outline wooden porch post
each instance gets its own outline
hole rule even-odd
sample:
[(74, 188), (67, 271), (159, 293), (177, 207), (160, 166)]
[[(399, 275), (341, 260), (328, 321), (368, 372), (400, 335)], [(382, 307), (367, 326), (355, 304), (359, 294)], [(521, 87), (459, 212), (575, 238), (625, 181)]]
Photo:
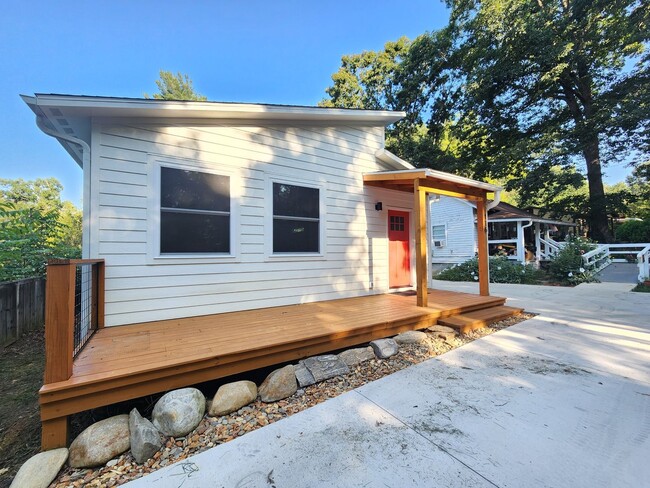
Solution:
[(426, 230), (426, 188), (421, 188), (419, 179), (414, 179), (414, 218), (415, 224), (416, 278), (417, 300), (417, 306), (424, 307), (428, 307), (428, 287), (426, 251), (427, 253)]
[[(76, 266), (68, 260), (51, 260), (47, 266), (46, 294), (45, 335), (45, 361), (44, 384), (68, 380), (72, 375), (74, 342), (73, 330), (74, 322)], [(42, 449), (46, 450), (58, 447), (66, 447), (68, 443), (68, 416), (42, 421)]]
[(478, 199), (477, 204), (477, 234), (478, 256), (479, 285), (480, 295), (485, 296), (489, 296), (489, 263), (488, 248), (487, 225), (486, 197)]

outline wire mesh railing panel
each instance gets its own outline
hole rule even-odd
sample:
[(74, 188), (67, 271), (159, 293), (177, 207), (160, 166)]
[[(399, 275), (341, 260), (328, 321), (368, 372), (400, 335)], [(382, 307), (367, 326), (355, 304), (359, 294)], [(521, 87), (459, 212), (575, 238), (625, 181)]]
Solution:
[(74, 345), (73, 352), (74, 358), (81, 351), (96, 329), (96, 318), (97, 290), (94, 265), (90, 264), (77, 264), (76, 268), (75, 291), (74, 328)]

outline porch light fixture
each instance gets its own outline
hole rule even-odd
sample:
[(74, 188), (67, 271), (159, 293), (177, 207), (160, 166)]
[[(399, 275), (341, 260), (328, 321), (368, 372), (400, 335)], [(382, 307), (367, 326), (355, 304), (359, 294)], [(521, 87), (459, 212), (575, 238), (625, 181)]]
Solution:
[(382, 211), (383, 207), (383, 206), (382, 202), (377, 202), (375, 205), (375, 210), (378, 211)]

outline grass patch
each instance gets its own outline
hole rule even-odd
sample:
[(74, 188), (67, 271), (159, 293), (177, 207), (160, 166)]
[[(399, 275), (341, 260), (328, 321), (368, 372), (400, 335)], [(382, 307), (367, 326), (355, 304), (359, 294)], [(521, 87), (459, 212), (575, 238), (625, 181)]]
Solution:
[(8, 487), (14, 475), (25, 460), (40, 451), (40, 422), (38, 402), (38, 391), (42, 385), (44, 365), (44, 331), (40, 329), (25, 335), (15, 343), (0, 350), (0, 418), (0, 470), (8, 470), (0, 475), (0, 488)]

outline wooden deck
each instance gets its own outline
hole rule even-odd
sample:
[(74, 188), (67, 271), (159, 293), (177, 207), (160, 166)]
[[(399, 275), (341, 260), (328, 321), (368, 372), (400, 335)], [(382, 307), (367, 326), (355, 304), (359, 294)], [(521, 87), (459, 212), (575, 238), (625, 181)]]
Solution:
[[(389, 294), (304, 304), (99, 329), (74, 361), (72, 376), (67, 380), (45, 385), (40, 391), (41, 415), (44, 427), (43, 445), (48, 444), (48, 424), (55, 432), (68, 415), (93, 408), (280, 363), (359, 344), (408, 330), (424, 328), (436, 324), (438, 319), (474, 310), (503, 305), (504, 298), (443, 291), (430, 291), (426, 308), (416, 306), (416, 297)], [(61, 442), (52, 440), (49, 445)]]

